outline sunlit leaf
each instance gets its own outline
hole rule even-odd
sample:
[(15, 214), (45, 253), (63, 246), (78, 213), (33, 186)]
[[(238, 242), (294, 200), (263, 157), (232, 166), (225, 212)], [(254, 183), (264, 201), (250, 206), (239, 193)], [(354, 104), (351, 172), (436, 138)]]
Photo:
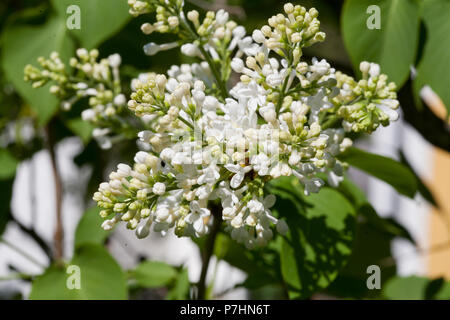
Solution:
[(41, 56), (48, 57), (52, 51), (58, 51), (65, 62), (73, 53), (73, 44), (71, 39), (68, 35), (64, 20), (53, 15), (44, 25), (9, 25), (4, 31), (3, 37), (2, 60), (2, 66), (7, 78), (13, 83), (15, 88), (19, 93), (30, 105), (35, 111), (40, 123), (44, 124), (49, 120), (59, 107), (57, 99), (49, 93), (49, 87), (47, 85), (39, 89), (33, 89), (32, 86), (24, 81), (24, 69), (27, 64), (37, 64), (37, 58)]
[(70, 18), (73, 14), (78, 14), (74, 11), (68, 12), (68, 8), (73, 5), (77, 5), (80, 10), (80, 29), (74, 29), (70, 31), (80, 40), (82, 48), (93, 49), (121, 29), (132, 16), (127, 12), (129, 8), (127, 1), (121, 0), (79, 0), (75, 1), (71, 0), (52, 0), (54, 6), (62, 18), (66, 19)]
[(411, 276), (412, 277), (399, 278), (401, 277), (396, 277), (390, 280), (385, 286), (383, 291), (383, 295), (388, 299), (395, 300), (419, 300), (425, 298), (425, 292), (426, 288), (429, 283), (429, 279), (421, 277)]
[[(61, 267), (54, 265), (48, 268), (44, 274), (36, 278), (32, 285), (32, 289), (30, 295), (30, 299), (35, 300), (90, 300), (94, 299), (105, 300), (110, 300), (127, 299), (127, 293), (125, 276), (119, 265), (102, 246), (93, 244), (84, 244), (76, 249), (74, 256), (69, 265), (78, 266), (80, 273), (80, 289), (69, 285), (72, 277), (76, 276), (76, 273), (65, 267)], [(68, 270), (73, 273), (67, 273)]]
[[(381, 67), (381, 71), (389, 76), (390, 81), (394, 81), (400, 88), (407, 79), (410, 71), (410, 66), (414, 64), (417, 49), (419, 32), (419, 6), (416, 0), (382, 0), (378, 1), (366, 0), (346, 0), (342, 12), (342, 32), (345, 45), (350, 55), (355, 70), (359, 70), (359, 65), (361, 61), (367, 61), (379, 63)], [(368, 29), (367, 22), (373, 12), (367, 13), (367, 9), (374, 4), (380, 8), (380, 29)]]

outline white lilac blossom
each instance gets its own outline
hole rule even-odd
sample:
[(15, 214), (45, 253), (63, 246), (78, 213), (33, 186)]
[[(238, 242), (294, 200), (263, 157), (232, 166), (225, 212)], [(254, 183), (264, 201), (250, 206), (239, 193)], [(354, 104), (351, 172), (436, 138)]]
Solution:
[[(180, 40), (164, 44), (149, 43), (145, 53), (150, 54), (177, 46), (183, 54), (199, 60), (191, 65), (172, 66), (166, 74), (144, 73), (131, 82), (132, 92), (127, 106), (146, 126), (138, 135), (143, 150), (137, 153), (132, 167), (121, 163), (93, 196), (102, 210), (103, 228), (109, 230), (122, 220), (142, 239), (152, 231), (166, 234), (171, 228), (179, 236), (203, 236), (209, 232), (214, 221), (223, 221), (232, 238), (250, 248), (266, 245), (276, 232), (286, 234), (289, 225), (270, 211), (277, 199), (264, 188), (271, 180), (284, 176), (293, 176), (299, 180), (306, 195), (318, 192), (326, 182), (331, 186), (337, 186), (342, 179), (346, 166), (337, 157), (352, 145), (349, 132), (371, 133), (380, 125), (386, 125), (397, 118), (395, 85), (388, 82), (377, 64), (361, 62), (362, 79), (358, 81), (337, 71), (325, 60), (312, 59), (310, 63), (302, 58), (302, 49), (325, 39), (325, 34), (319, 30), (318, 11), (289, 3), (284, 6), (285, 13), (272, 16), (264, 27), (247, 34), (245, 28), (230, 20), (226, 11), (208, 12), (202, 20), (198, 11), (183, 12), (183, 0), (129, 0), (131, 14), (136, 15), (156, 11), (156, 22), (143, 24), (141, 30), (146, 34), (157, 32), (178, 34)], [(89, 109), (83, 112), (85, 119), (96, 118), (96, 112)], [(237, 73), (240, 80), (232, 85), (230, 80), (232, 71)], [(111, 97), (111, 101), (123, 101), (122, 97)], [(99, 136), (107, 131), (96, 131)], [(114, 56), (110, 61), (119, 61)]]
[(83, 48), (76, 50), (76, 56), (70, 59), (68, 67), (63, 63), (57, 52), (52, 52), (49, 59), (41, 57), (37, 59), (43, 71), (28, 64), (25, 68), (25, 81), (31, 82), (34, 88), (42, 87), (51, 81), (50, 92), (58, 97), (61, 101), (62, 110), (69, 111), (75, 103), (83, 99), (87, 100), (89, 107), (81, 111), (81, 118), (94, 126), (93, 136), (102, 148), (107, 149), (111, 147), (113, 140), (118, 140), (114, 133), (122, 134), (130, 128), (127, 117), (129, 112), (126, 106), (128, 98), (122, 93), (119, 69), (122, 62), (120, 54), (113, 54), (97, 62), (100, 53), (95, 49), (89, 51)]

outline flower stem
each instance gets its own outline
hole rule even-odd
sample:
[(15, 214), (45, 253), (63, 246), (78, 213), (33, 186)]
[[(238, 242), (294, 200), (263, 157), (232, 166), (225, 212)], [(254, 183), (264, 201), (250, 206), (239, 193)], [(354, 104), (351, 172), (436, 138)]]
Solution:
[(219, 232), (222, 221), (220, 207), (215, 205), (211, 207), (213, 219), (213, 225), (211, 231), (206, 240), (202, 253), (202, 267), (200, 277), (197, 288), (198, 288), (197, 300), (206, 300), (206, 278), (211, 258), (213, 254), (214, 250), (215, 241)]
[[(219, 71), (218, 71), (215, 63), (210, 55), (205, 49), (202, 45), (197, 46), (208, 64), (215, 79), (222, 98), (225, 100), (228, 96), (226, 87), (226, 83), (223, 81)], [(192, 37), (192, 41), (199, 40), (199, 36), (190, 26), (182, 12), (179, 12), (179, 16), (181, 23), (190, 35)]]

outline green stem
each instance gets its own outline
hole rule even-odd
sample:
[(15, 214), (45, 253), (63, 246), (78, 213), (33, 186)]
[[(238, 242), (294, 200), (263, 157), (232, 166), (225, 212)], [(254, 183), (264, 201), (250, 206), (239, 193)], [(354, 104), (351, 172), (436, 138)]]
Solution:
[(288, 70), (288, 74), (283, 83), (283, 85), (280, 94), (277, 104), (276, 109), (277, 113), (281, 108), (282, 104), (286, 94), (287, 84), (288, 84), (291, 72), (291, 68), (289, 66)]
[[(228, 96), (226, 85), (222, 80), (218, 71), (214, 62), (212, 58), (202, 45), (199, 45), (199, 49), (206, 61), (210, 67), (214, 77), (216, 79), (217, 85), (220, 91), (220, 93), (223, 99), (226, 99)], [(179, 12), (179, 18), (181, 23), (191, 36), (193, 41), (192, 42), (199, 39), (198, 34), (192, 29), (182, 13), (183, 12)]]
[(220, 74), (216, 67), (216, 66), (211, 56), (207, 52), (204, 48), (203, 46), (199, 46), (200, 51), (205, 58), (205, 59), (210, 67), (214, 77), (215, 77), (221, 95), (223, 99), (226, 99), (228, 96), (225, 83), (221, 80)]
[(206, 241), (202, 255), (202, 267), (200, 277), (197, 288), (198, 288), (197, 300), (204, 300), (207, 298), (206, 293), (207, 293), (206, 280), (207, 273), (211, 258), (214, 252), (214, 247), (217, 236), (220, 230), (222, 219), (220, 210), (218, 206), (212, 206), (211, 211), (213, 218), (213, 225), (210, 233)]

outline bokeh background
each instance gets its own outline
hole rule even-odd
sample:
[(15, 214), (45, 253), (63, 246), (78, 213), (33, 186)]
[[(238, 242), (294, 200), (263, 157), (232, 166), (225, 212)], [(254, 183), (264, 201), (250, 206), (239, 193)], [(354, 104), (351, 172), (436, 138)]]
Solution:
[[(325, 58), (337, 69), (354, 76), (359, 61), (366, 60), (381, 63), (381, 69), (399, 84), (401, 118), (389, 127), (378, 131), (371, 137), (359, 137), (357, 145), (366, 150), (396, 159), (415, 173), (421, 188), (413, 198), (400, 195), (389, 185), (356, 169), (351, 169), (349, 175), (365, 192), (380, 218), (372, 221), (361, 216), (353, 253), (348, 264), (329, 288), (313, 295), (312, 299), (331, 298), (450, 298), (450, 243), (450, 134), (448, 122), (450, 74), (450, 3), (444, 0), (350, 1), (317, 0), (313, 1), (291, 1), (309, 8), (313, 6), (319, 10), (323, 29), (327, 35), (326, 41), (305, 50), (305, 58)], [(69, 51), (80, 45), (79, 38), (64, 30), (64, 25), (48, 23), (58, 14), (55, 4), (59, 0), (3, 0), (0, 4), (0, 151), (0, 298), (28, 298), (34, 276), (41, 274), (51, 261), (56, 223), (57, 190), (62, 190), (63, 255), (68, 261), (73, 254), (76, 228), (85, 211), (93, 206), (91, 195), (110, 170), (119, 162), (129, 163), (137, 149), (135, 141), (124, 141), (110, 150), (101, 150), (80, 121), (77, 113), (58, 113), (55, 101), (39, 98), (43, 91), (33, 92), (22, 81), (21, 71), (26, 63), (34, 63), (37, 57), (55, 49), (55, 37), (61, 36), (57, 48)], [(102, 58), (117, 52), (123, 57), (122, 75), (127, 83), (141, 71), (165, 72), (171, 65), (187, 62), (176, 49), (151, 57), (143, 55), (142, 46), (149, 42), (168, 42), (165, 35), (144, 36), (140, 31), (140, 25), (149, 20), (150, 15), (133, 19), (125, 14), (119, 18), (102, 21), (102, 15), (116, 16), (115, 10), (127, 10), (126, 1), (93, 1), (98, 9), (81, 11), (82, 28), (89, 28), (83, 23), (97, 19), (112, 31), (97, 42)], [(172, 235), (162, 238), (154, 233), (147, 240), (139, 240), (123, 226), (118, 226), (109, 237), (105, 245), (123, 269), (130, 270), (143, 260), (156, 260), (187, 267), (190, 282), (198, 281), (201, 262), (198, 246), (189, 239), (179, 239)], [(222, 1), (186, 0), (187, 7), (204, 11), (224, 8), (249, 31), (262, 26), (270, 16), (282, 11), (283, 1), (271, 0), (250, 0)], [(223, 260), (214, 259), (208, 278), (215, 279), (212, 298), (284, 298), (277, 286), (268, 286), (252, 289), (239, 287), (248, 274)], [(383, 285), (380, 290), (370, 291), (365, 287), (368, 265), (380, 265)], [(166, 289), (141, 288), (130, 291), (129, 297), (139, 299), (163, 299), (167, 293)], [(372, 3), (381, 7), (381, 30), (371, 30), (363, 26), (370, 15), (366, 10)], [(53, 159), (61, 176), (61, 186), (55, 185)], [(62, 1), (71, 4), (83, 4), (82, 0)], [(92, 33), (101, 32), (94, 28), (82, 32)], [(32, 40), (41, 36), (40, 45)]]

